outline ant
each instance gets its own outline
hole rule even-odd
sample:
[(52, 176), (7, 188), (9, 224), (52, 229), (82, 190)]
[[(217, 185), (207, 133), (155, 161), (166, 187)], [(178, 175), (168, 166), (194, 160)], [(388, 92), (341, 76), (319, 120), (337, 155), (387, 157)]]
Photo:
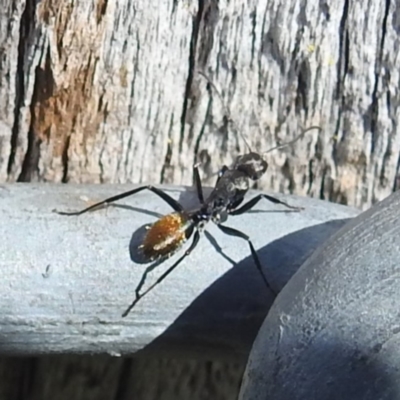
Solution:
[[(140, 290), (144, 283), (145, 277), (152, 267), (147, 268), (140, 283), (135, 290), (136, 298), (121, 316), (126, 317), (135, 305), (167, 277), (196, 247), (200, 239), (200, 233), (205, 229), (205, 225), (211, 221), (225, 234), (243, 239), (248, 242), (252, 256), (265, 284), (275, 297), (277, 293), (271, 288), (263, 272), (260, 260), (249, 236), (240, 231), (221, 224), (226, 221), (229, 215), (240, 215), (250, 210), (263, 198), (276, 204), (280, 204), (294, 211), (300, 211), (302, 208), (292, 206), (274, 197), (264, 194), (259, 194), (238, 208), (243, 201), (250, 186), (249, 180), (256, 181), (266, 172), (268, 164), (260, 154), (252, 151), (245, 142), (251, 152), (238, 156), (232, 167), (223, 166), (218, 173), (216, 184), (209, 196), (205, 200), (198, 168), (200, 164), (194, 164), (193, 171), (195, 184), (200, 207), (193, 210), (187, 210), (177, 201), (165, 192), (151, 185), (142, 186), (126, 192), (113, 196), (77, 212), (66, 212), (54, 211), (61, 215), (76, 216), (112, 203), (145, 190), (149, 190), (166, 202), (175, 211), (161, 217), (149, 227), (139, 249), (145, 260), (149, 262), (169, 257), (179, 250), (187, 240), (193, 236), (192, 243), (182, 256), (158, 278), (154, 283), (140, 294)], [(300, 133), (294, 140), (270, 149), (264, 154), (276, 149), (291, 145), (311, 129), (322, 129), (314, 125)], [(205, 74), (199, 73), (206, 78), (220, 96), (218, 91)]]

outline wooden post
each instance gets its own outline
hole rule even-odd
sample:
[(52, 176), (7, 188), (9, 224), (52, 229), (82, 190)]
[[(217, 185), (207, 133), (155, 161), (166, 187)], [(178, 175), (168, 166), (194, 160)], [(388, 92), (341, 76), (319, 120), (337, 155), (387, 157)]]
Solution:
[[(131, 188), (126, 185), (55, 185), (11, 184), (0, 191), (0, 268), (2, 275), (0, 302), (0, 322), (1, 328), (0, 354), (25, 354), (79, 353), (124, 355), (133, 354), (141, 350), (174, 357), (180, 356), (221, 360), (233, 359), (245, 361), (254, 338), (273, 300), (273, 296), (264, 285), (252, 258), (246, 241), (225, 235), (210, 223), (207, 232), (211, 235), (211, 243), (204, 237), (190, 256), (163, 282), (150, 294), (142, 299), (125, 319), (120, 316), (134, 298), (135, 289), (148, 265), (140, 265), (133, 261), (144, 225), (155, 221), (157, 215), (171, 212), (171, 208), (151, 192), (143, 192), (118, 203), (120, 207), (110, 207), (80, 216), (64, 216), (56, 214), (51, 210), (78, 210), (87, 206), (89, 201), (97, 201)], [(230, 218), (225, 225), (240, 229), (250, 236), (259, 254), (265, 273), (274, 289), (279, 291), (310, 253), (349, 218), (357, 214), (356, 210), (326, 202), (298, 197), (284, 198), (293, 205), (307, 207), (304, 211), (287, 213), (285, 208), (262, 201), (253, 212)], [(196, 205), (194, 192), (170, 187), (167, 192), (190, 207)], [(150, 273), (144, 287), (155, 280), (179, 255), (175, 255)]]

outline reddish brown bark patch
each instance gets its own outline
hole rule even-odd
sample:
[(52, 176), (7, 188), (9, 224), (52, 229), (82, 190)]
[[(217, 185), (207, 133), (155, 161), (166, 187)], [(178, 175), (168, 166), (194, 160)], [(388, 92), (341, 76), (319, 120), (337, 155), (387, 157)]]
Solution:
[(95, 77), (96, 69), (103, 40), (103, 28), (98, 28), (99, 17), (103, 17), (107, 7), (107, 0), (100, 0), (97, 5), (97, 13), (93, 17), (92, 23), (79, 20), (79, 10), (73, 9), (73, 5), (66, 1), (44, 0), (40, 6), (38, 15), (43, 22), (51, 26), (54, 36), (50, 42), (56, 44), (56, 52), (51, 52), (49, 47), (46, 54), (45, 61), (37, 68), (34, 92), (31, 107), (31, 128), (34, 134), (43, 141), (53, 141), (53, 156), (61, 156), (69, 142), (72, 134), (79, 131), (84, 143), (87, 138), (96, 135), (100, 125), (107, 113), (107, 104), (102, 103), (104, 88), (99, 92)]

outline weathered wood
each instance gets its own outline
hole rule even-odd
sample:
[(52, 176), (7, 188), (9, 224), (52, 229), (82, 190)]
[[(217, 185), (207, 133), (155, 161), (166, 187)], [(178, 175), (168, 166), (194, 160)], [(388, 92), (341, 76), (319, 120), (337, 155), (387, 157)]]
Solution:
[(124, 365), (124, 360), (105, 356), (87, 357), (83, 357), (62, 355), (57, 357), (43, 357), (36, 360), (33, 367), (30, 372), (30, 376), (25, 376), (29, 381), (29, 385), (26, 389), (25, 397), (34, 400), (49, 400), (55, 398), (62, 400), (73, 399), (92, 400), (99, 399), (97, 400), (117, 399), (120, 378)]
[[(121, 355), (134, 354), (140, 350), (146, 354), (225, 360), (245, 360), (257, 331), (274, 298), (266, 288), (255, 266), (246, 241), (225, 235), (211, 223), (207, 230), (219, 247), (218, 252), (204, 237), (190, 256), (161, 284), (138, 304), (125, 319), (120, 316), (134, 298), (134, 292), (149, 264), (139, 265), (131, 260), (130, 251), (137, 260), (137, 248), (145, 226), (155, 220), (154, 214), (171, 212), (171, 208), (151, 192), (142, 192), (123, 201), (121, 207), (114, 207), (80, 216), (64, 216), (53, 213), (53, 209), (79, 209), (88, 205), (83, 199), (98, 200), (128, 189), (120, 185), (93, 185), (87, 186), (10, 184), (0, 191), (0, 269), (3, 275), (0, 290), (0, 354), (28, 354), (79, 353)], [(251, 237), (271, 285), (279, 292), (309, 254), (349, 218), (357, 214), (357, 210), (323, 201), (298, 197), (287, 199), (293, 205), (307, 207), (303, 212), (283, 212), (284, 208), (264, 201), (253, 212), (230, 218), (227, 225), (242, 230)], [(176, 189), (167, 191), (174, 197), (182, 199), (183, 204), (196, 206), (195, 193)], [(177, 259), (176, 254), (152, 271), (147, 278), (144, 289)]]
[(190, 185), (192, 178), (191, 165), (195, 159), (201, 159), (206, 182), (211, 183), (213, 173), (245, 148), (243, 141), (234, 131), (223, 129), (221, 103), (207, 91), (205, 81), (195, 73), (196, 68), (207, 72), (221, 91), (241, 131), (255, 148), (264, 149), (295, 136), (302, 127), (317, 123), (325, 129), (321, 135), (310, 134), (291, 151), (271, 154), (269, 175), (262, 180), (260, 187), (278, 191), (319, 196), (344, 203), (365, 207), (389, 194), (395, 186), (400, 146), (397, 122), (399, 115), (399, 69), (398, 2), (350, 2), (346, 0), (324, 2), (252, 0), (243, 5), (240, 1), (165, 2), (153, 1), (42, 1), (30, 0), (17, 2), (4, 0), (5, 6), (0, 18), (1, 53), (0, 82), (2, 97), (0, 108), (0, 180), (37, 180), (73, 182), (163, 182)]
[(133, 399), (148, 400), (160, 400), (183, 399), (199, 400), (210, 399), (234, 399), (238, 390), (244, 367), (243, 363), (211, 362), (199, 362), (195, 360), (179, 360), (148, 357), (120, 358), (101, 356), (74, 356), (61, 355), (41, 357), (37, 359), (17, 358), (0, 358), (0, 395), (3, 400), (19, 400), (23, 399), (38, 400), (110, 400), (129, 400)]
[[(230, 107), (237, 125), (254, 147), (260, 150), (291, 138), (303, 127), (318, 123), (325, 128), (319, 139), (314, 132), (296, 144), (295, 150), (269, 154), (270, 169), (258, 187), (313, 196), (363, 207), (383, 198), (395, 187), (400, 142), (397, 127), (399, 104), (398, 84), (399, 76), (398, 2), (391, 0), (386, 2), (278, 0), (222, 1), (186, 1), (74, 0), (2, 0), (0, 10), (0, 181), (111, 182), (191, 183), (191, 166), (194, 158), (201, 159), (205, 182), (213, 184), (212, 174), (245, 148), (243, 141), (235, 132), (224, 129), (220, 102), (207, 91), (205, 82), (193, 73), (197, 67), (210, 75)], [(205, 389), (222, 382), (210, 373)], [(10, 387), (4, 393), (8, 394), (20, 388)], [(168, 373), (175, 369), (165, 367), (166, 378)], [(205, 366), (198, 363), (199, 372)], [(182, 363), (183, 373), (188, 368)]]

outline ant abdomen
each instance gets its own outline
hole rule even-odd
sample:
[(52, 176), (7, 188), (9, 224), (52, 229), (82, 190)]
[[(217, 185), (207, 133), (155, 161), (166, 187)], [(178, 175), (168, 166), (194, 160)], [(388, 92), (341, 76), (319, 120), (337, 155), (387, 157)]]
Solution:
[(180, 249), (183, 244), (186, 240), (188, 235), (188, 229), (190, 226), (190, 220), (186, 214), (178, 212), (174, 212), (164, 216), (159, 219), (153, 224), (148, 226), (147, 231), (142, 243), (139, 247), (139, 249), (143, 256), (150, 261), (170, 256)]
[(249, 178), (253, 180), (257, 180), (261, 178), (261, 177), (266, 171), (268, 167), (268, 163), (263, 159), (261, 155), (254, 152), (251, 152), (246, 154), (238, 156), (233, 166), (233, 169), (240, 171), (246, 174)]

